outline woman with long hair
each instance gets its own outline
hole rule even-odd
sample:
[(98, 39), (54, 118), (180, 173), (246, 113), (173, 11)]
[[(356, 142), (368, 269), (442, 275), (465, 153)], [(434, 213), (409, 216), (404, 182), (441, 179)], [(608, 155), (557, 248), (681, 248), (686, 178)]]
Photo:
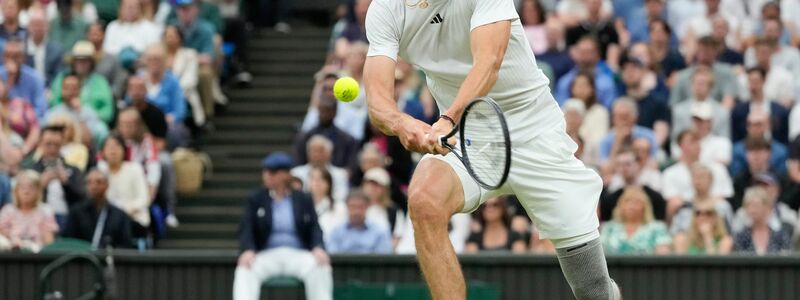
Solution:
[(632, 186), (624, 189), (613, 212), (613, 219), (602, 226), (601, 239), (607, 254), (670, 254), (672, 241), (664, 223), (655, 220), (652, 207), (648, 195), (641, 187)]
[(313, 167), (309, 175), (309, 191), (314, 202), (316, 211), (318, 216), (318, 222), (323, 232), (325, 239), (335, 227), (346, 221), (346, 208), (340, 203), (334, 203), (332, 196), (332, 177), (329, 171), (323, 167)]
[(521, 0), (519, 11), (519, 15), (527, 38), (534, 53), (539, 54), (546, 52), (549, 47), (544, 26), (547, 20), (546, 12), (541, 4), (538, 0)]
[(511, 223), (512, 217), (508, 211), (507, 201), (505, 197), (496, 197), (487, 200), (478, 210), (475, 215), (480, 228), (475, 228), (469, 237), (465, 249), (465, 253), (473, 253), (487, 251), (509, 251), (517, 253), (521, 253), (527, 251), (527, 247), (525, 239), (522, 235), (511, 229)]
[(584, 155), (586, 163), (594, 165), (599, 164), (599, 150), (597, 146), (606, 135), (609, 130), (610, 124), (610, 114), (607, 108), (598, 102), (597, 93), (593, 75), (587, 72), (580, 72), (575, 77), (570, 88), (571, 97), (579, 100), (584, 103), (585, 111), (582, 124), (578, 131), (578, 133), (585, 143)]
[(173, 25), (167, 25), (164, 31), (164, 47), (166, 51), (166, 63), (167, 67), (177, 78), (180, 86), (192, 111), (192, 116), (195, 124), (201, 127), (205, 122), (205, 114), (198, 90), (198, 71), (199, 65), (197, 59), (197, 53), (194, 49), (183, 46), (184, 40), (184, 36), (177, 26)]
[(127, 213), (133, 221), (134, 237), (144, 237), (146, 234), (146, 229), (150, 224), (150, 214), (149, 207), (151, 203), (151, 199), (149, 196), (145, 174), (141, 165), (128, 160), (128, 151), (125, 145), (124, 139), (118, 134), (114, 134), (107, 138), (101, 150), (101, 159), (98, 163), (98, 169), (108, 174), (109, 182), (108, 189), (106, 193), (109, 202)]
[(42, 201), (43, 187), (40, 175), (34, 170), (23, 170), (16, 175), (13, 191), (13, 204), (5, 205), (0, 212), (0, 234), (9, 240), (12, 247), (38, 252), (42, 247), (52, 243), (59, 229), (54, 213)]
[(733, 240), (728, 231), (722, 219), (714, 206), (711, 202), (694, 203), (693, 216), (688, 232), (684, 234), (679, 234), (674, 237), (675, 254), (701, 255), (726, 255), (731, 252), (733, 245)]
[(49, 117), (47, 126), (55, 126), (64, 128), (64, 143), (61, 149), (61, 153), (66, 163), (75, 167), (82, 171), (85, 171), (89, 163), (89, 148), (84, 144), (83, 135), (83, 128), (79, 122), (67, 113), (59, 113)]

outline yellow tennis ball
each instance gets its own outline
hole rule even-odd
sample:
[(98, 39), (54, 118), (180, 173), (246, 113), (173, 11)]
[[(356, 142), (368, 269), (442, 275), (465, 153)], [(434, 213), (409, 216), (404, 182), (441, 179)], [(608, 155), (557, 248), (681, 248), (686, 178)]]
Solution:
[(351, 77), (342, 77), (335, 82), (333, 89), (334, 94), (337, 99), (343, 102), (351, 102), (357, 98), (359, 94), (359, 85), (357, 81)]

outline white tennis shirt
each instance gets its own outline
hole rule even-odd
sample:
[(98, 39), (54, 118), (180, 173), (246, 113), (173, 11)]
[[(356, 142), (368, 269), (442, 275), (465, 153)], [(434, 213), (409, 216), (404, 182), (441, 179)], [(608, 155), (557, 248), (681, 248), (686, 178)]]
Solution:
[(563, 122), (563, 115), (552, 97), (539, 97), (547, 91), (548, 79), (538, 67), (533, 53), (527, 40), (512, 0), (421, 0), (429, 4), (413, 6), (420, 0), (373, 0), (369, 8), (366, 21), (367, 36), (370, 43), (368, 56), (386, 56), (394, 60), (400, 57), (419, 68), (426, 74), (428, 87), (438, 104), (440, 111), (444, 112), (453, 102), (473, 63), (470, 40), (470, 33), (474, 28), (499, 21), (512, 20), (509, 44), (496, 82), (489, 94), (501, 107), (506, 114), (512, 141), (528, 141), (543, 131)]

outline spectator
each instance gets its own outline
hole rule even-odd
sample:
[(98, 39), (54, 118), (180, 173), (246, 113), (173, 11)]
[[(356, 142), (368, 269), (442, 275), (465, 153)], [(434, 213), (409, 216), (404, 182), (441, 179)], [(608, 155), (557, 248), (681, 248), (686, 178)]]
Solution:
[[(658, 73), (669, 80), (672, 84), (675, 80), (677, 72), (686, 68), (686, 61), (678, 49), (671, 46), (672, 30), (670, 26), (662, 19), (655, 19), (649, 22), (649, 27), (650, 40), (649, 44), (654, 60), (659, 63)], [(656, 2), (660, 0), (649, 0), (648, 3)]]
[[(800, 208), (800, 138), (796, 138), (790, 148), (790, 153), (787, 161), (788, 179), (789, 184), (785, 190), (784, 188), (783, 202), (789, 204), (791, 208), (796, 210)], [(795, 233), (800, 234), (800, 227)]]
[(148, 48), (143, 55), (145, 68), (141, 75), (145, 81), (148, 92), (148, 101), (155, 106), (164, 112), (168, 126), (167, 138), (168, 142), (168, 148), (173, 149), (179, 147), (185, 147), (188, 141), (188, 133), (186, 128), (183, 124), (186, 113), (187, 102), (178, 80), (173, 73), (168, 70), (166, 63), (166, 51), (163, 45), (157, 44)]
[(120, 112), (117, 122), (117, 129), (125, 141), (128, 151), (128, 156), (132, 162), (138, 163), (144, 167), (151, 199), (155, 197), (162, 181), (162, 177), (169, 176), (168, 172), (162, 168), (162, 164), (159, 155), (159, 148), (156, 140), (147, 132), (146, 128), (143, 124), (139, 113), (136, 109), (130, 108)]
[(684, 36), (687, 30), (687, 25), (691, 23), (689, 21), (697, 17), (702, 17), (705, 10), (705, 4), (703, 1), (691, 0), (674, 0), (670, 1), (667, 1), (667, 14), (670, 25), (675, 29), (676, 33), (679, 38)]
[(598, 41), (589, 36), (579, 39), (571, 49), (571, 56), (575, 63), (575, 67), (559, 79), (555, 94), (557, 101), (561, 104), (572, 96), (569, 90), (578, 73), (583, 72), (588, 72), (594, 75), (597, 98), (601, 104), (610, 109), (617, 96), (612, 71), (601, 59)]
[(307, 163), (306, 151), (308, 142), (311, 137), (317, 135), (321, 135), (333, 142), (333, 150), (331, 162), (334, 166), (341, 167), (348, 167), (355, 160), (358, 150), (358, 145), (354, 138), (334, 124), (337, 112), (338, 101), (334, 97), (326, 95), (322, 95), (317, 106), (318, 116), (317, 126), (304, 133), (300, 133), (295, 140), (294, 145), (294, 155), (300, 165)]
[(126, 79), (129, 74), (128, 72), (117, 59), (117, 57), (104, 51), (102, 46), (105, 39), (105, 29), (102, 23), (92, 23), (87, 27), (86, 38), (94, 47), (95, 51), (94, 56), (96, 64), (94, 71), (105, 78), (111, 86), (114, 99), (119, 99), (123, 98), (126, 85)]
[(28, 102), (34, 109), (39, 120), (43, 118), (47, 110), (48, 105), (45, 94), (44, 80), (37, 74), (35, 70), (24, 64), (25, 58), (24, 45), (21, 40), (12, 40), (6, 41), (3, 51), (3, 66), (0, 70), (0, 79), (6, 84), (8, 97), (13, 98), (21, 98)]
[(26, 42), (27, 51), (26, 56), (26, 65), (30, 66), (36, 71), (40, 78), (44, 78), (46, 86), (49, 86), (53, 79), (61, 69), (64, 52), (60, 45), (53, 41), (48, 39), (48, 22), (43, 12), (39, 10), (35, 10), (30, 14), (29, 32), (29, 36)]
[[(790, 72), (796, 81), (794, 82), (800, 82), (800, 51), (796, 48), (789, 46), (782, 42), (780, 45), (776, 45), (771, 60), (771, 66), (781, 66)], [(780, 19), (774, 18), (767, 18), (762, 21), (763, 31), (763, 36), (768, 39), (775, 41), (785, 41), (784, 37), (784, 26)], [(749, 67), (753, 67), (757, 65), (756, 48), (751, 46), (745, 53), (745, 66)]]
[[(735, 148), (745, 148), (746, 154), (741, 154), (737, 153), (736, 164), (738, 171), (734, 177), (734, 185), (735, 195), (731, 202), (736, 209), (740, 205), (745, 189), (750, 186), (753, 180), (757, 175), (764, 174), (778, 174), (776, 168), (781, 166), (774, 166), (773, 163), (775, 156), (769, 142), (762, 138), (757, 137), (749, 138), (742, 142), (744, 145)], [(786, 160), (785, 151), (781, 163), (785, 164)], [(745, 162), (744, 164), (737, 162), (741, 159), (737, 157), (741, 157)]]
[(649, 198), (645, 192), (639, 187), (629, 187), (624, 190), (614, 211), (612, 220), (604, 224), (601, 231), (601, 240), (607, 254), (670, 254), (672, 241), (665, 225), (660, 221), (654, 220), (652, 209)]
[(92, 106), (84, 101), (81, 95), (83, 91), (80, 77), (74, 73), (70, 73), (62, 76), (59, 98), (63, 99), (63, 102), (52, 108), (46, 117), (47, 121), (51, 119), (53, 115), (60, 114), (67, 114), (80, 123), (81, 128), (85, 126), (89, 134), (86, 139), (95, 143), (85, 143), (88, 145), (96, 145), (99, 149), (109, 132), (107, 125), (106, 125)]
[[(404, 192), (411, 180), (411, 171), (413, 171), (414, 165), (411, 154), (402, 144), (399, 138), (395, 136), (388, 136), (370, 123), (368, 127), (369, 131), (365, 135), (365, 139), (362, 143), (362, 149), (366, 148), (366, 144), (371, 144), (383, 157), (390, 158), (384, 160), (384, 167), (390, 174), (392, 181), (392, 197), (397, 205), (401, 207), (406, 207), (406, 196)], [(351, 181), (360, 183), (361, 174), (356, 173), (351, 175)]]
[(151, 201), (144, 171), (141, 165), (127, 160), (128, 155), (124, 140), (121, 136), (113, 134), (104, 143), (101, 154), (102, 160), (98, 162), (98, 169), (102, 171), (108, 175), (108, 189), (106, 193), (108, 201), (115, 206), (126, 212), (132, 221), (131, 225), (133, 237), (141, 238), (146, 236), (151, 220), (149, 208)]
[(616, 206), (626, 187), (639, 187), (648, 196), (653, 212), (655, 218), (659, 220), (664, 220), (666, 203), (664, 199), (659, 193), (661, 182), (660, 174), (657, 170), (647, 169), (642, 169), (637, 161), (633, 152), (629, 150), (624, 150), (616, 155), (614, 165), (616, 169), (616, 173), (607, 186), (601, 196), (600, 207), (600, 221), (606, 221), (611, 219), (613, 210)]
[(693, 114), (696, 110), (705, 113), (710, 109), (712, 116), (712, 130), (713, 134), (718, 136), (729, 137), (731, 128), (730, 121), (730, 113), (723, 104), (720, 104), (713, 94), (714, 87), (719, 85), (714, 83), (722, 78), (715, 77), (711, 69), (703, 67), (699, 67), (693, 70), (691, 85), (692, 85), (692, 95), (681, 102), (672, 105), (672, 125), (673, 139), (680, 132), (691, 127)]
[(596, 149), (593, 153), (585, 151), (583, 143), (584, 139), (580, 134), (580, 130), (583, 126), (586, 113), (586, 109), (584, 103), (578, 99), (570, 99), (563, 104), (561, 108), (564, 114), (566, 128), (566, 132), (578, 146), (578, 148), (575, 153), (575, 157), (580, 159), (586, 164), (594, 167), (598, 164), (599, 158)]
[[(645, 43), (637, 43), (630, 46), (621, 58), (619, 67), (617, 68), (621, 73), (622, 64), (634, 59), (638, 59), (643, 72), (640, 85), (645, 91), (657, 98), (662, 102), (666, 104), (669, 97), (669, 87), (667, 86), (666, 77), (656, 72), (660, 67), (657, 61), (653, 60), (653, 55), (649, 46)], [(626, 93), (618, 80), (618, 87), (620, 95)]]
[[(713, 24), (712, 23), (715, 18), (720, 18), (727, 23), (730, 21), (734, 28), (738, 28), (735, 17), (732, 16), (723, 11), (720, 11), (720, 4), (721, 0), (705, 0), (704, 2), (705, 10), (704, 15), (698, 15), (691, 19), (684, 25), (685, 29), (681, 36), (681, 48), (687, 53), (693, 53), (695, 49), (697, 39), (704, 36), (711, 36), (714, 32)], [(726, 43), (726, 36), (722, 36), (722, 39), (714, 38), (720, 43), (720, 47), (724, 47)], [(732, 35), (731, 40), (735, 39), (736, 37)]]
[[(172, 9), (172, 2), (168, 2), (157, 0), (142, 0), (142, 6), (141, 10), (142, 14), (142, 18), (152, 22), (158, 25), (162, 25), (166, 23), (170, 16), (174, 15), (174, 11)], [(207, 5), (213, 5), (215, 4), (207, 3)]]
[(732, 207), (729, 202), (719, 197), (716, 197), (711, 194), (712, 183), (714, 178), (711, 169), (700, 163), (695, 163), (691, 168), (691, 178), (695, 196), (691, 202), (685, 202), (683, 206), (678, 209), (671, 221), (670, 231), (674, 234), (683, 234), (688, 230), (692, 230), (691, 224), (693, 215), (699, 207), (711, 207), (716, 211), (715, 218), (719, 218), (723, 221), (723, 225), (727, 229), (731, 229), (734, 222), (734, 212)]
[[(731, 164), (732, 146), (730, 139), (726, 136), (721, 136), (713, 132), (714, 111), (712, 102), (698, 102), (691, 109), (691, 128), (700, 138), (701, 149), (700, 158), (700, 162), (715, 162), (727, 166)], [(671, 154), (675, 157), (681, 157), (681, 151), (677, 144), (673, 144)]]
[(366, 23), (367, 12), (372, 0), (354, 0), (353, 13), (353, 20), (349, 21), (336, 42), (336, 56), (343, 57), (347, 55), (350, 51), (349, 47), (354, 44), (359, 42), (368, 43), (366, 32), (366, 28), (365, 21)]
[[(72, 15), (76, 15), (82, 17), (82, 19), (88, 23), (94, 23), (98, 20), (98, 16), (97, 9), (93, 3), (89, 0), (72, 0), (68, 8), (70, 9)], [(63, 2), (66, 3), (66, 1), (50, 1), (46, 5), (46, 13), (49, 20), (56, 19), (59, 15), (59, 3)]]
[[(769, 118), (768, 122), (772, 130), (770, 135), (776, 140), (785, 145), (788, 145), (789, 137), (789, 111), (784, 107), (774, 101), (778, 98), (771, 98), (765, 94), (765, 78), (769, 78), (769, 74), (762, 68), (756, 67), (748, 70), (746, 74), (748, 81), (749, 96), (749, 101), (738, 104), (731, 113), (732, 135), (732, 140), (739, 141), (745, 138), (747, 134), (747, 121), (751, 112), (762, 112), (768, 114)], [(784, 83), (782, 87), (788, 87)]]
[(527, 248), (526, 239), (519, 233), (511, 229), (511, 216), (508, 211), (507, 201), (505, 197), (495, 197), (487, 200), (475, 213), (476, 220), (481, 227), (477, 230), (473, 230), (466, 242), (465, 253), (472, 253), (492, 251), (499, 252), (503, 252), (508, 251), (516, 253), (526, 252)]
[(776, 254), (790, 250), (791, 246), (791, 236), (789, 225), (785, 224), (780, 224), (777, 229), (769, 225), (769, 221), (773, 210), (773, 206), (765, 189), (758, 187), (749, 188), (745, 193), (744, 200), (744, 208), (752, 223), (736, 234), (734, 240), (734, 251), (741, 252), (753, 253), (757, 255)]
[[(554, 11), (559, 21), (569, 26), (576, 26), (583, 20), (589, 17), (590, 13), (590, 5), (587, 5), (586, 0), (562, 0), (555, 4)], [(602, 0), (602, 3), (599, 3), (600, 15), (603, 16), (610, 16), (613, 12), (612, 1), (606, 0)]]
[(198, 82), (198, 72), (197, 53), (194, 49), (183, 47), (183, 37), (181, 31), (175, 25), (170, 25), (165, 28), (164, 35), (164, 44), (166, 52), (166, 64), (171, 73), (177, 77), (181, 88), (191, 109), (194, 125), (201, 126), (206, 123), (206, 118), (197, 88)]
[(731, 32), (731, 28), (734, 23), (721, 16), (718, 15), (711, 18), (711, 26), (712, 30), (711, 35), (721, 46), (721, 49), (717, 58), (718, 61), (736, 66), (740, 66), (744, 64), (744, 58), (743, 53), (738, 49), (741, 49), (740, 25), (737, 29), (735, 26)]
[(142, 0), (121, 0), (120, 5), (118, 19), (108, 24), (107, 29), (107, 34), (104, 40), (103, 47), (104, 51), (108, 53), (116, 56), (128, 48), (138, 53), (142, 53), (146, 48), (160, 41), (162, 28), (156, 24), (144, 18), (142, 14)]
[(557, 82), (574, 67), (575, 63), (565, 49), (565, 37), (564, 28), (556, 22), (549, 22), (545, 24), (545, 35), (548, 47), (544, 52), (536, 55), (537, 62), (543, 62), (550, 66), (553, 70), (553, 78), (551, 78), (551, 84)]
[(567, 46), (571, 47), (580, 39), (585, 36), (592, 36), (597, 40), (601, 58), (611, 61), (615, 61), (619, 53), (620, 41), (620, 37), (614, 25), (613, 20), (610, 15), (602, 15), (603, 0), (583, 0), (586, 11), (586, 15), (574, 26), (567, 29), (566, 38)]
[(131, 76), (128, 80), (126, 102), (130, 103), (130, 106), (139, 112), (141, 119), (146, 127), (147, 131), (156, 143), (159, 149), (165, 149), (168, 127), (165, 114), (157, 107), (149, 103), (147, 97), (147, 87), (144, 78), (140, 76)]
[(39, 144), (38, 154), (29, 156), (23, 163), (23, 169), (31, 169), (40, 173), (42, 183), (45, 188), (44, 198), (49, 207), (53, 209), (59, 224), (63, 225), (70, 208), (83, 199), (84, 195), (84, 189), (82, 185), (83, 175), (78, 169), (65, 163), (61, 155), (61, 147), (65, 142), (63, 128), (53, 127), (45, 127), (42, 132), (42, 137)]
[(88, 173), (86, 179), (86, 189), (88, 193), (88, 200), (76, 205), (70, 212), (65, 228), (62, 233), (64, 237), (80, 239), (91, 243), (93, 249), (104, 249), (109, 246), (121, 248), (128, 248), (132, 246), (131, 227), (131, 221), (127, 214), (109, 202), (106, 196), (109, 184), (109, 179), (104, 173), (96, 169), (92, 169)]
[[(624, 89), (619, 93), (636, 101), (639, 113), (637, 120), (637, 125), (647, 128), (652, 130), (655, 136), (656, 145), (663, 145), (669, 136), (670, 111), (666, 103), (666, 99), (661, 96), (656, 90), (659, 80), (654, 72), (648, 69), (643, 61), (633, 55), (631, 50), (631, 54), (621, 60), (621, 72), (620, 76), (622, 80)], [(633, 47), (636, 47), (644, 44), (637, 44)]]
[(268, 155), (262, 162), (262, 176), (263, 186), (252, 194), (245, 205), (245, 214), (241, 223), (240, 234), (241, 252), (236, 270), (233, 287), (233, 298), (238, 300), (249, 299), (259, 299), (262, 283), (272, 277), (281, 276), (291, 276), (303, 280), (307, 298), (320, 300), (332, 299), (333, 283), (329, 257), (325, 250), (322, 235), (312, 200), (305, 194), (290, 190), (289, 185), (291, 176), (288, 172), (292, 165), (291, 157), (282, 151)]
[[(677, 162), (664, 170), (662, 178), (662, 194), (668, 203), (667, 210), (667, 218), (670, 219), (675, 212), (687, 202), (691, 202), (696, 197), (694, 189), (690, 170), (691, 166), (699, 161), (701, 150), (700, 137), (696, 132), (689, 130), (685, 130), (677, 136), (677, 141), (682, 153)], [(730, 177), (725, 167), (715, 162), (711, 161), (701, 163), (709, 169), (713, 177), (711, 187), (710, 196), (714, 197), (727, 198), (733, 195), (733, 189)]]
[[(719, 44), (711, 37), (707, 36), (699, 39), (693, 65), (679, 72), (676, 76), (675, 83), (672, 87), (669, 103), (671, 107), (676, 108), (678, 104), (682, 102), (701, 101), (706, 98), (713, 99), (720, 103), (728, 110), (732, 109), (735, 103), (735, 98), (738, 93), (739, 89), (734, 72), (731, 66), (717, 61)], [(711, 73), (709, 80), (702, 83), (711, 85), (702, 95), (698, 94), (698, 80), (696, 75), (699, 70), (707, 70), (702, 73)], [(674, 108), (673, 115), (678, 115), (678, 111)]]
[(38, 252), (42, 247), (51, 244), (59, 230), (59, 227), (52, 211), (41, 202), (43, 186), (38, 173), (30, 170), (19, 172), (15, 178), (13, 203), (2, 207), (0, 211), (0, 234), (11, 241), (11, 247), (36, 252)]
[(333, 201), (343, 203), (348, 192), (348, 176), (346, 170), (332, 165), (331, 161), (333, 150), (333, 143), (325, 137), (321, 135), (314, 135), (308, 141), (306, 150), (307, 150), (308, 163), (291, 169), (291, 175), (300, 178), (303, 182), (305, 187), (309, 187), (309, 179), (312, 167), (321, 167), (325, 168), (331, 173), (333, 180)]
[(613, 157), (625, 146), (631, 145), (635, 139), (644, 138), (650, 142), (650, 157), (655, 156), (657, 150), (655, 146), (656, 143), (654, 134), (652, 130), (636, 125), (636, 121), (638, 117), (638, 110), (637, 105), (632, 99), (622, 98), (615, 102), (612, 111), (612, 128), (600, 143), (599, 149), (601, 162), (604, 162)]
[(405, 219), (404, 212), (391, 197), (390, 189), (391, 183), (391, 179), (387, 171), (381, 168), (373, 168), (366, 172), (360, 189), (369, 197), (370, 203), (367, 213), (367, 219), (370, 223), (387, 228), (393, 233), (393, 237), (398, 237), (402, 236), (403, 223)]
[(546, 12), (541, 4), (539, 0), (522, 0), (519, 7), (519, 13), (520, 19), (533, 52), (538, 55), (547, 51), (550, 47), (547, 36), (545, 23), (547, 22)]
[(258, 23), (258, 25), (265, 26), (269, 24), (274, 24), (274, 30), (286, 34), (291, 33), (291, 27), (288, 23), (290, 14), (292, 1), (282, 0), (260, 0), (251, 2), (255, 6), (255, 18), (252, 20)]
[(765, 113), (759, 112), (752, 112), (747, 119), (747, 127), (748, 133), (746, 138), (738, 142), (733, 145), (733, 156), (730, 168), (730, 172), (734, 177), (739, 175), (750, 167), (748, 162), (756, 157), (766, 159), (766, 169), (758, 171), (761, 172), (770, 171), (782, 177), (787, 174), (786, 164), (786, 160), (788, 156), (788, 150), (786, 146), (774, 140), (770, 140), (769, 118)]
[(388, 228), (372, 223), (367, 220), (367, 211), (370, 204), (370, 198), (365, 194), (356, 190), (349, 195), (346, 202), (347, 206), (348, 218), (346, 222), (337, 226), (332, 233), (330, 238), (329, 249), (330, 253), (381, 254), (390, 254), (392, 251), (392, 240)]
[[(4, 121), (0, 124), (3, 130), (8, 129), (12, 130), (3, 132), (10, 138), (12, 133), (21, 139), (20, 149), (22, 155), (26, 155), (35, 149), (40, 137), (41, 132), (39, 122), (37, 118), (36, 113), (30, 103), (20, 98), (11, 98), (5, 82), (0, 79), (0, 118)], [(10, 65), (19, 66), (13, 63)]]
[(579, 135), (588, 146), (584, 148), (585, 158), (590, 159), (586, 162), (590, 164), (595, 164), (599, 163), (599, 151), (598, 146), (603, 139), (608, 134), (610, 123), (609, 110), (597, 101), (597, 97), (594, 79), (589, 73), (578, 73), (572, 83), (571, 90), (571, 94), (573, 98), (581, 101), (585, 109), (585, 113), (582, 124), (578, 130)]
[(224, 104), (227, 100), (221, 92), (214, 64), (215, 53), (213, 41), (215, 32), (213, 25), (204, 20), (198, 18), (199, 10), (197, 0), (178, 0), (177, 5), (178, 27), (182, 33), (183, 39), (183, 46), (189, 48), (193, 49), (198, 52), (199, 74), (198, 91), (204, 107), (204, 111), (207, 119), (214, 115), (214, 103)]
[(318, 222), (322, 231), (326, 242), (331, 241), (330, 236), (334, 229), (347, 220), (347, 207), (342, 203), (333, 201), (332, 192), (333, 183), (330, 172), (326, 169), (322, 167), (312, 167), (309, 179), (309, 193), (314, 203), (318, 218)]
[(729, 234), (723, 221), (714, 206), (710, 203), (704, 203), (696, 202), (694, 207), (688, 232), (680, 234), (674, 235), (675, 253), (682, 255), (726, 255), (730, 253), (733, 247), (733, 239)]
[(61, 113), (49, 114), (47, 127), (62, 127), (64, 130), (64, 143), (61, 149), (61, 155), (64, 159), (65, 163), (69, 165), (78, 168), (81, 172), (85, 172), (90, 162), (89, 153), (89, 148), (84, 144), (83, 137), (84, 126), (76, 119), (67, 113)]
[(776, 54), (779, 46), (777, 41), (765, 38), (758, 38), (754, 44), (756, 63), (754, 68), (759, 68), (764, 74), (758, 87), (749, 87), (750, 79), (750, 71), (739, 76), (740, 85), (742, 86), (741, 93), (741, 98), (753, 100), (754, 97), (766, 98), (761, 100), (767, 100), (774, 101), (778, 104), (782, 105), (785, 110), (790, 109), (794, 105), (798, 92), (798, 85), (790, 72), (784, 66), (773, 64), (773, 58)]
[(74, 13), (72, 8), (73, 4), (83, 0), (56, 0), (55, 3), (57, 4), (58, 16), (50, 21), (49, 32), (49, 38), (55, 42), (61, 45), (62, 49), (72, 49), (75, 43), (86, 38), (87, 25), (89, 21), (82, 16)]
[(68, 58), (70, 67), (68, 72), (62, 72), (53, 80), (51, 105), (55, 106), (65, 101), (62, 97), (62, 86), (64, 78), (67, 74), (75, 74), (79, 79), (81, 84), (80, 95), (82, 103), (89, 105), (97, 114), (103, 122), (108, 123), (112, 121), (114, 114), (114, 104), (112, 91), (107, 80), (101, 75), (95, 72), (96, 60), (94, 47), (91, 42), (85, 41), (80, 41), (75, 44), (72, 50), (71, 56)]
[(16, 39), (16, 40), (25, 41), (27, 40), (28, 33), (21, 23), (19, 17), (20, 13), (20, 9), (18, 1), (3, 1), (1, 6), (3, 19), (0, 25), (0, 44), (9, 40)]

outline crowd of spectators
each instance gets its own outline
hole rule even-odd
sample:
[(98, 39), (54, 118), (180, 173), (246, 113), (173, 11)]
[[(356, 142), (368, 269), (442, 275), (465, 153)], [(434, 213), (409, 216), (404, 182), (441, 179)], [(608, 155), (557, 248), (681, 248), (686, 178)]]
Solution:
[(170, 154), (177, 148), (202, 146), (203, 135), (210, 127), (215, 108), (226, 104), (222, 86), (248, 82), (250, 76), (243, 68), (245, 21), (239, 17), (239, 1), (151, 0), (92, 1), (87, 0), (5, 0), (0, 3), (0, 50), (3, 54), (0, 69), (0, 223), (0, 248), (37, 252), (60, 236), (85, 240), (95, 249), (109, 246), (151, 248), (168, 227), (180, 225), (173, 213), (176, 199), (175, 177)]
[[(601, 222), (601, 239), (607, 254), (643, 254), (722, 255), (733, 253), (759, 255), (792, 253), (800, 235), (800, 101), (800, 23), (793, 16), (800, 11), (800, 1), (668, 0), (517, 0), (520, 20), (540, 68), (550, 78), (552, 92), (563, 110), (567, 132), (579, 146), (576, 156), (599, 173), (604, 185), (597, 212)], [(290, 240), (277, 239), (245, 226), (241, 236), (244, 254), (240, 258), (236, 282), (250, 281), (260, 259), (286, 247), (300, 250), (294, 254), (277, 253), (275, 257), (314, 257), (321, 266), (327, 262), (327, 253), (414, 253), (414, 232), (406, 207), (406, 192), (419, 154), (406, 152), (397, 138), (384, 135), (369, 124), (364, 89), (353, 103), (336, 102), (330, 90), (336, 79), (348, 75), (360, 81), (369, 43), (365, 33), (365, 20), (371, 0), (352, 0), (338, 10), (340, 19), (334, 27), (325, 64), (316, 75), (308, 111), (294, 143), (292, 158), (283, 153), (270, 155), (264, 162), (265, 187), (258, 193), (271, 189), (267, 179), (278, 173), (288, 174), (286, 186), (310, 193), (310, 198), (281, 194), (258, 200), (260, 206), (281, 207), (286, 199), (304, 207), (310, 203), (316, 208), (318, 224), (310, 232), (295, 218)], [(540, 239), (535, 225), (513, 195), (489, 199), (474, 214), (453, 216), (448, 227), (455, 252), (555, 253), (552, 243)], [(426, 86), (425, 73), (399, 58), (395, 74), (396, 98), (399, 110), (430, 124), (438, 118), (438, 109)], [(285, 217), (273, 210), (266, 230), (286, 234)], [(253, 222), (262, 222), (269, 210), (248, 207)], [(285, 164), (276, 171), (270, 163), (277, 154)], [(302, 278), (323, 286), (327, 279)]]

